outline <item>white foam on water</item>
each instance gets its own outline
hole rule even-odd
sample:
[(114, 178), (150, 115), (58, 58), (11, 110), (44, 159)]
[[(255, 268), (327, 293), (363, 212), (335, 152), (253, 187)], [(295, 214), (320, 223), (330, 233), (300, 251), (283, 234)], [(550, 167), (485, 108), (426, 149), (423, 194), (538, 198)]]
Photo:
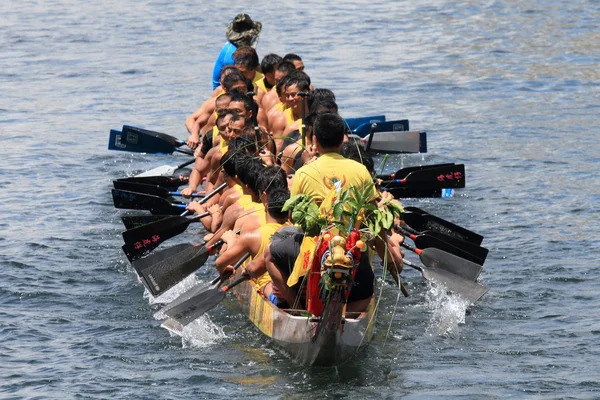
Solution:
[(149, 300), (149, 304), (163, 304), (170, 303), (182, 294), (189, 290), (198, 283), (195, 273), (190, 275), (176, 285), (171, 288), (167, 291), (159, 296), (153, 297), (146, 288), (144, 294), (144, 298), (147, 298)]
[(431, 314), (427, 332), (433, 335), (441, 336), (458, 337), (460, 332), (460, 326), (465, 323), (466, 310), (470, 303), (458, 295), (448, 292), (444, 286), (428, 283), (429, 288), (426, 294), (426, 307), (430, 310)]
[(184, 328), (181, 335), (183, 348), (205, 348), (214, 344), (227, 337), (226, 336), (222, 328), (213, 322), (208, 315), (205, 314), (186, 326)]

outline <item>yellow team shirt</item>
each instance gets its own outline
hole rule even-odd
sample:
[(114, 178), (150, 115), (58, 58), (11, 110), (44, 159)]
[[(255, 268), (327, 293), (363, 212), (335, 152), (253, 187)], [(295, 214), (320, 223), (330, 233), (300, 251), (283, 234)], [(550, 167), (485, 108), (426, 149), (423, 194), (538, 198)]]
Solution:
[(253, 90), (256, 95), (258, 88), (258, 82), (264, 78), (264, 75), (260, 72), (256, 71), (253, 79), (252, 80), (253, 86)]
[[(259, 228), (259, 232), (261, 236), (261, 244), (256, 256), (252, 258), (253, 261), (259, 257), (261, 257), (266, 247), (270, 242), (271, 236), (281, 228), (285, 224), (275, 223), (271, 223), (263, 225)], [(268, 283), (272, 280), (267, 271), (264, 274), (254, 280), (259, 289), (262, 289)]]
[(337, 153), (327, 153), (322, 155), (313, 162), (298, 169), (294, 177), (291, 192), (291, 196), (302, 194), (311, 195), (319, 205), (325, 199), (337, 182), (341, 182), (343, 192), (353, 186), (363, 191), (367, 186), (371, 186), (373, 192), (368, 201), (373, 200), (377, 198), (377, 194), (373, 179), (366, 168), (361, 164), (353, 160), (348, 159)]

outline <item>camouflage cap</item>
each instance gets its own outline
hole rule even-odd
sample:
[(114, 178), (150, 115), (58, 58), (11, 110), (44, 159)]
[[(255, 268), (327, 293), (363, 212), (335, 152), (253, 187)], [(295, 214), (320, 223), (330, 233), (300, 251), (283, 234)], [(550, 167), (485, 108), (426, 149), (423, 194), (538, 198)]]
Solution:
[(229, 25), (226, 34), (227, 40), (233, 43), (243, 41), (248, 43), (242, 43), (248, 45), (256, 40), (262, 29), (262, 23), (257, 21), (253, 21), (248, 14), (238, 14)]

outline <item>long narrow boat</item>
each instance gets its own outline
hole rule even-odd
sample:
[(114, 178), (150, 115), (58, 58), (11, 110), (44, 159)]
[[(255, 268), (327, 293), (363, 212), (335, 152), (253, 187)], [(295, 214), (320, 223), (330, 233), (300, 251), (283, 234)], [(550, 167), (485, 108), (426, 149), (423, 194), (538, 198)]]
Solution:
[(259, 330), (268, 337), (298, 363), (308, 366), (317, 365), (340, 365), (352, 357), (372, 340), (376, 313), (376, 297), (374, 293), (365, 312), (347, 312), (343, 316), (344, 304), (333, 299), (326, 305), (321, 317), (308, 316), (307, 310), (280, 309), (263, 296), (252, 281), (246, 281), (233, 289), (243, 311)]

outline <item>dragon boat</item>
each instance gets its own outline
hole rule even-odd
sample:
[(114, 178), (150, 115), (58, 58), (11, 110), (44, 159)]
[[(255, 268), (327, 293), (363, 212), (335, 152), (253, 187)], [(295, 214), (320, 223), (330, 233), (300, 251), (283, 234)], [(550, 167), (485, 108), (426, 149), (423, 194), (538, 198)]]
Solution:
[[(252, 281), (246, 281), (233, 289), (243, 311), (256, 327), (296, 362), (308, 366), (326, 366), (342, 364), (351, 358), (372, 340), (376, 314), (376, 297), (374, 292), (364, 312), (346, 312), (346, 293), (351, 269), (328, 264), (321, 267), (323, 271), (311, 272), (309, 278), (308, 309), (280, 309), (267, 299)], [(319, 279), (321, 290), (319, 295), (310, 290), (310, 286), (315, 284), (311, 278)], [(324, 296), (324, 299), (318, 297), (316, 308), (310, 295)], [(323, 287), (322, 279), (329, 280), (328, 287)]]

